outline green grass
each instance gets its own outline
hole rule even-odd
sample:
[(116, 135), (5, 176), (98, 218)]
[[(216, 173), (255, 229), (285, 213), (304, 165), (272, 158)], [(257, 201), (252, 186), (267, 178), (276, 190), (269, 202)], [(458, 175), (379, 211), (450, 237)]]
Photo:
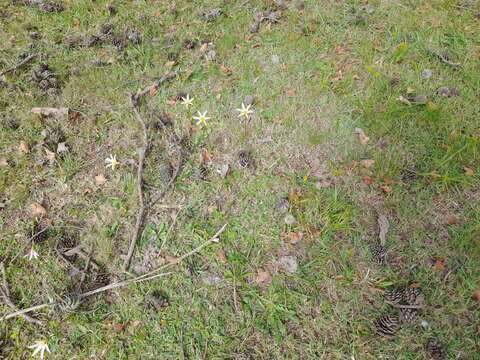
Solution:
[[(78, 277), (70, 277), (65, 264), (56, 254), (55, 245), (65, 240), (91, 247), (100, 272), (118, 276), (138, 209), (135, 162), (142, 139), (128, 101), (128, 94), (148, 85), (171, 69), (179, 76), (145, 101), (141, 111), (147, 120), (152, 146), (144, 169), (147, 198), (163, 189), (178, 155), (168, 132), (189, 136), (185, 163), (173, 189), (160, 205), (180, 205), (181, 211), (158, 206), (149, 211), (131, 270), (158, 266), (169, 256), (180, 256), (200, 245), (227, 222), (221, 241), (184, 260), (170, 276), (92, 297), (71, 314), (51, 308), (36, 314), (46, 327), (32, 325), (20, 318), (0, 322), (0, 357), (10, 359), (28, 358), (33, 341), (46, 338), (51, 350), (50, 359), (429, 359), (424, 346), (432, 336), (444, 344), (451, 359), (475, 359), (480, 349), (478, 338), (478, 305), (471, 296), (480, 286), (479, 148), (478, 103), (480, 83), (478, 3), (452, 0), (347, 2), (306, 0), (303, 12), (289, 0), (278, 24), (261, 23), (259, 34), (249, 35), (254, 12), (272, 7), (273, 1), (216, 2), (179, 0), (175, 6), (164, 1), (116, 3), (117, 15), (109, 16), (106, 1), (87, 2), (65, 1), (66, 9), (60, 13), (42, 13), (38, 9), (4, 0), (0, 10), (0, 70), (18, 63), (23, 52), (34, 52), (42, 55), (3, 80), (7, 85), (0, 88), (0, 147), (8, 166), (0, 166), (0, 201), (8, 200), (0, 213), (0, 260), (4, 262), (12, 299), (22, 309), (79, 289)], [(422, 289), (426, 300), (417, 323), (403, 326), (391, 340), (377, 336), (374, 319), (393, 309), (383, 302), (381, 290), (394, 286), (409, 286), (414, 282)], [(119, 50), (109, 42), (90, 47), (82, 45), (106, 23), (112, 24), (116, 35), (136, 29), (143, 40)], [(46, 164), (42, 131), (47, 128), (61, 129), (70, 152)], [(387, 241), (389, 264), (376, 264), (369, 248), (378, 242), (377, 215), (386, 214), (390, 223)], [(30, 77), (41, 61), (48, 63), (60, 83), (59, 95), (49, 97)], [(65, 120), (41, 119), (29, 111), (35, 106), (68, 107), (81, 113)], [(36, 246), (41, 258), (30, 262), (23, 257), (35, 228), (52, 226)], [(248, 94), (255, 97), (255, 114), (247, 126), (238, 120), (236, 110)], [(169, 304), (159, 312), (144, 305), (146, 296), (162, 290)], [(207, 111), (211, 119), (207, 128), (197, 130), (190, 119), (197, 111)], [(168, 101), (182, 90), (196, 99), (191, 109)], [(211, 155), (206, 182), (197, 178), (203, 148)], [(296, 222), (287, 226), (277, 204), (285, 197)], [(239, 150), (250, 150), (254, 164), (245, 170), (236, 164)], [(216, 60), (207, 62), (200, 52), (200, 41), (213, 42)], [(427, 96), (426, 104), (406, 105), (397, 99), (410, 93)], [(431, 49), (448, 52), (461, 66), (456, 70), (431, 53)], [(201, 19), (199, 12), (218, 6), (224, 14), (211, 23)], [(167, 132), (153, 125), (163, 112), (170, 113), (174, 125)], [(103, 160), (114, 153), (123, 163), (117, 171), (106, 170)], [(294, 274), (283, 271), (280, 259), (293, 256), (298, 266)], [(30, 204), (40, 202), (47, 210), (41, 219), (31, 218)], [(442, 97), (436, 93), (441, 86), (458, 89), (459, 97)], [(358, 126), (371, 140), (361, 146), (354, 137)], [(264, 284), (255, 282), (259, 271), (267, 271), (272, 278)], [(222, 164), (230, 164), (231, 173), (223, 179), (216, 171)], [(292, 245), (285, 234), (302, 232), (304, 238)], [(90, 273), (82, 289), (100, 286)], [(30, 144), (27, 155), (18, 151), (20, 140)], [(184, 40), (198, 41), (195, 50), (184, 49)], [(370, 169), (360, 165), (364, 159), (376, 160)], [(78, 46), (68, 46), (74, 36), (82, 38)], [(422, 70), (431, 69), (432, 78), (422, 79)], [(106, 184), (94, 181), (98, 174), (105, 174)], [(32, 30), (40, 34), (38, 41), (28, 38)], [(432, 265), (436, 258), (444, 262), (444, 269)], [(0, 315), (12, 310), (0, 303)], [(233, 74), (223, 74), (222, 65), (229, 67)], [(84, 267), (84, 260), (75, 259), (75, 266)], [(19, 127), (9, 125), (16, 118)]]

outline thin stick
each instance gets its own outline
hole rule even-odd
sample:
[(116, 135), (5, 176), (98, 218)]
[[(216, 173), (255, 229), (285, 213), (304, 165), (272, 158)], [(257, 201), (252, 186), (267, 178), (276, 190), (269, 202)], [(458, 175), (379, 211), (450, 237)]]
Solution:
[(197, 253), (212, 242), (219, 242), (218, 238), (220, 235), (225, 229), (228, 224), (226, 223), (208, 240), (196, 248), (189, 252), (179, 257), (175, 263), (168, 263), (157, 268), (145, 274), (139, 276), (137, 279), (145, 277), (148, 277), (168, 267), (181, 262), (185, 259)]
[(78, 287), (78, 289), (80, 289), (84, 282), (86, 277), (86, 274), (90, 265), (93, 253), (93, 244), (92, 244), (83, 270), (81, 274), (81, 278)]
[(138, 101), (137, 95), (130, 95), (131, 104), (136, 119), (142, 128), (143, 136), (143, 147), (139, 153), (139, 161), (137, 171), (137, 187), (139, 207), (137, 214), (135, 227), (130, 239), (128, 252), (123, 265), (123, 271), (127, 271), (130, 265), (141, 230), (144, 221), (145, 209), (146, 211), (143, 190), (143, 175), (145, 159), (149, 146), (148, 135), (146, 125), (138, 110)]
[(28, 56), (19, 63), (11, 68), (7, 69), (0, 73), (0, 76), (2, 76), (9, 73), (17, 70), (29, 62), (38, 55), (34, 54), (33, 54)]
[(167, 73), (159, 79), (154, 82), (154, 84), (146, 87), (137, 91), (138, 92), (134, 95), (135, 97), (136, 102), (137, 101), (151, 91), (152, 87), (157, 88), (165, 82), (173, 80), (176, 76), (178, 74), (174, 73)]
[[(2, 273), (3, 285), (3, 289), (0, 289), (0, 293), (3, 297), (6, 304), (8, 306), (14, 311), (18, 311), (19, 309), (13, 302), (10, 297), (10, 294), (8, 284), (6, 278), (5, 268), (3, 263), (4, 262), (0, 263), (0, 270)], [(33, 318), (26, 314), (21, 315), (27, 322), (32, 323), (43, 327), (43, 323), (39, 320)]]
[(146, 210), (143, 188), (143, 177), (145, 158), (149, 148), (149, 142), (147, 128), (146, 124), (141, 115), (139, 109), (139, 100), (144, 96), (151, 91), (152, 87), (157, 88), (165, 82), (173, 79), (177, 75), (174, 73), (168, 73), (156, 81), (153, 85), (146, 87), (142, 90), (138, 90), (136, 94), (131, 94), (130, 97), (131, 106), (136, 119), (142, 128), (143, 136), (143, 148), (140, 149), (137, 173), (137, 187), (139, 207), (137, 214), (135, 226), (132, 234), (130, 238), (128, 252), (123, 264), (123, 270), (124, 272), (128, 271), (138, 240), (141, 235), (141, 232), (144, 221)]
[[(95, 294), (107, 291), (115, 288), (122, 287), (129, 284), (153, 280), (155, 278), (167, 276), (174, 272), (161, 273), (157, 273), (161, 270), (173, 264), (169, 263), (151, 271), (146, 274), (138, 276), (132, 279), (110, 284), (84, 293), (79, 295), (80, 300)], [(54, 300), (46, 303), (15, 311), (0, 318), (1, 322), (2, 321), (19, 316), (23, 316), (24, 314), (57, 304)], [(197, 253), (206, 246), (213, 242), (219, 242), (218, 237), (226, 228), (227, 224), (224, 224), (216, 234), (201, 245), (189, 252), (183, 255), (177, 260), (177, 264), (189, 257)]]

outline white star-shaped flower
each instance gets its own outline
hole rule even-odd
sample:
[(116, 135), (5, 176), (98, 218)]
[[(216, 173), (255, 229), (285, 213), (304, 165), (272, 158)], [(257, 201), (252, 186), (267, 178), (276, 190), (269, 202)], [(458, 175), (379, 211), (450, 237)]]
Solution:
[(207, 124), (207, 120), (208, 120), (211, 118), (206, 116), (207, 112), (206, 110), (203, 114), (199, 111), (197, 111), (198, 115), (199, 116), (194, 116), (193, 118), (198, 126), (206, 126)]
[(186, 96), (187, 97), (183, 97), (181, 98), (182, 102), (181, 103), (187, 107), (187, 108), (192, 105), (193, 105), (193, 102), (194, 98), (190, 98), (188, 93)]
[(34, 248), (34, 244), (32, 243), (29, 253), (24, 256), (26, 258), (30, 261), (39, 257), (39, 255), (35, 250)]
[(249, 116), (255, 112), (251, 109), (252, 105), (250, 104), (246, 106), (244, 105), (246, 104), (242, 103), (240, 108), (235, 109), (240, 112), (239, 113), (238, 117), (244, 117), (245, 119), (249, 119), (247, 118), (251, 117)]
[(38, 354), (40, 355), (40, 359), (42, 359), (43, 360), (45, 356), (45, 351), (49, 353), (50, 353), (50, 350), (46, 341), (42, 340), (38, 340), (32, 345), (27, 347), (34, 350), (32, 354), (32, 357)]
[(105, 160), (106, 165), (107, 169), (109, 167), (114, 171), (117, 166), (121, 164), (120, 163), (116, 158), (116, 155), (110, 155), (110, 157), (106, 159)]

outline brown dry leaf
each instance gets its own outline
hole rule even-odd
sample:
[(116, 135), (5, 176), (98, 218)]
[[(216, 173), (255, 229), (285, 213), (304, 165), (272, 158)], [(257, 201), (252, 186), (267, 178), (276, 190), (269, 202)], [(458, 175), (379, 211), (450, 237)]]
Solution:
[(361, 128), (356, 128), (355, 131), (356, 136), (357, 134), (357, 138), (360, 143), (360, 144), (365, 145), (369, 142), (370, 139)]
[(473, 169), (469, 167), (465, 166), (463, 168), (466, 176), (474, 176), (475, 173)]
[(478, 289), (473, 292), (472, 299), (476, 301), (479, 305), (480, 303), (480, 289)]
[(227, 259), (225, 251), (223, 249), (219, 249), (216, 254), (217, 259), (222, 263), (225, 264), (227, 263)]
[(302, 240), (304, 235), (302, 232), (291, 232), (287, 233), (282, 233), (281, 237), (282, 237), (283, 240), (287, 240), (288, 241), (292, 244), (296, 244)]
[(2, 156), (1, 158), (0, 156), (0, 167), (8, 167), (9, 163), (8, 165), (8, 161), (7, 158)]
[(122, 332), (124, 330), (125, 326), (125, 324), (117, 323), (113, 323), (113, 327), (116, 332)]
[(107, 181), (106, 176), (105, 178), (104, 174), (99, 174), (95, 176), (95, 180), (96, 184), (102, 186), (100, 185), (104, 185)]
[(155, 84), (153, 84), (150, 88), (149, 92), (150, 96), (155, 96), (158, 92), (158, 86)]
[(453, 215), (449, 215), (446, 220), (447, 224), (450, 225), (454, 225), (459, 223), (459, 219), (455, 216)]
[(372, 177), (368, 176), (364, 176), (363, 178), (363, 182), (367, 185), (372, 185), (374, 183), (374, 179)]
[(255, 283), (260, 285), (261, 284), (266, 284), (270, 282), (271, 280), (271, 276), (269, 272), (265, 270), (261, 269), (259, 269), (255, 278)]
[(205, 53), (207, 51), (208, 47), (208, 43), (203, 43), (200, 47), (199, 52), (201, 53)]
[(366, 159), (361, 161), (362, 166), (366, 168), (370, 168), (374, 165), (375, 161), (376, 160), (370, 159)]
[(175, 265), (179, 263), (180, 261), (178, 257), (174, 256), (166, 255), (165, 257), (165, 261), (166, 260), (168, 264)]
[(221, 64), (220, 66), (220, 70), (221, 70), (223, 74), (228, 76), (232, 74), (233, 72), (231, 68), (226, 66), (227, 65)]
[(435, 258), (433, 264), (435, 270), (442, 271), (445, 269), (445, 259), (441, 258)]
[(390, 186), (386, 185), (382, 185), (379, 187), (384, 193), (388, 193), (387, 194), (392, 192), (393, 190)]
[(28, 143), (22, 140), (19, 145), (18, 149), (21, 153), (26, 154), (30, 152), (30, 149)]
[(206, 148), (202, 148), (201, 155), (201, 159), (203, 164), (208, 164), (212, 162), (212, 159), (207, 149)]
[(36, 217), (46, 215), (46, 209), (40, 204), (36, 202), (35, 202), (30, 205), (31, 214)]
[(297, 94), (296, 93), (295, 89), (291, 88), (287, 88), (286, 90), (285, 88), (285, 93), (287, 97), (293, 97)]
[(136, 332), (134, 331), (143, 323), (139, 320), (132, 320), (128, 322), (128, 326), (127, 328), (128, 332), (132, 335)]

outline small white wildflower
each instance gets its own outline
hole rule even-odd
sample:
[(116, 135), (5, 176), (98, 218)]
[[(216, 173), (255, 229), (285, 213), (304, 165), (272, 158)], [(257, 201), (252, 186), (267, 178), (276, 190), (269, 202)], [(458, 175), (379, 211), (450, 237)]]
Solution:
[(186, 106), (187, 108), (192, 105), (193, 105), (193, 102), (194, 98), (190, 98), (189, 95), (188, 93), (185, 97), (180, 98), (182, 99), (182, 104)]
[(29, 253), (24, 256), (26, 258), (30, 261), (33, 259), (37, 259), (39, 256), (39, 254), (35, 251), (33, 242), (32, 244)]
[(194, 116), (193, 118), (198, 126), (206, 126), (207, 124), (207, 120), (208, 120), (211, 118), (206, 116), (207, 112), (206, 110), (203, 114), (199, 111), (197, 111), (198, 115), (199, 116)]
[(235, 109), (240, 112), (238, 116), (238, 117), (242, 117), (246, 119), (247, 119), (251, 116), (250, 115), (254, 113), (255, 112), (251, 109), (252, 105), (250, 104), (246, 106), (244, 105), (246, 104), (242, 103), (240, 108)]
[(50, 353), (50, 350), (46, 341), (42, 340), (38, 340), (32, 345), (27, 347), (34, 350), (32, 354), (32, 356), (39, 354), (41, 359), (43, 360), (45, 356), (45, 351), (49, 353)]
[(117, 166), (121, 164), (120, 163), (116, 158), (116, 155), (110, 155), (110, 157), (106, 159), (105, 160), (106, 165), (107, 169), (109, 167), (114, 171)]

